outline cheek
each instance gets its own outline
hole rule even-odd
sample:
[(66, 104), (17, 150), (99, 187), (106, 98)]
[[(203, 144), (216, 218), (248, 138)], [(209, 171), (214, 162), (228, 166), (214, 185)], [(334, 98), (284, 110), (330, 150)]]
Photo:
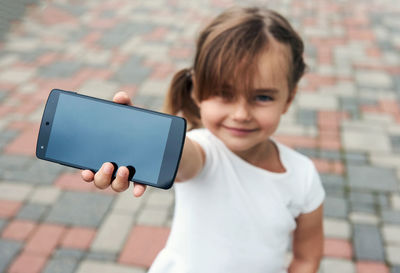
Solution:
[(220, 107), (214, 103), (210, 101), (205, 101), (200, 104), (200, 113), (202, 122), (205, 127), (208, 127), (220, 122), (223, 118), (223, 114)]

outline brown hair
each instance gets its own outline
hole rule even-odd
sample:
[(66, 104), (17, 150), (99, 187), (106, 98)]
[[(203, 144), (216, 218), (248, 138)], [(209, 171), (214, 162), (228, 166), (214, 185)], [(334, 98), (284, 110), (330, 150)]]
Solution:
[[(253, 74), (257, 72), (257, 59), (268, 47), (270, 39), (274, 39), (278, 42), (287, 46), (288, 50), (288, 85), (290, 93), (294, 90), (298, 82), (304, 73), (305, 65), (303, 58), (304, 45), (302, 40), (286, 19), (279, 14), (269, 9), (253, 8), (231, 8), (219, 15), (201, 32), (197, 42), (197, 49), (194, 61), (193, 68), (184, 69), (176, 73), (172, 80), (166, 99), (165, 111), (171, 114), (180, 115), (187, 119), (189, 129), (201, 127), (200, 112), (192, 96), (201, 101), (220, 93), (225, 85), (230, 84), (239, 90), (249, 90), (252, 86)], [(192, 79), (193, 75), (195, 80), (195, 85)]]

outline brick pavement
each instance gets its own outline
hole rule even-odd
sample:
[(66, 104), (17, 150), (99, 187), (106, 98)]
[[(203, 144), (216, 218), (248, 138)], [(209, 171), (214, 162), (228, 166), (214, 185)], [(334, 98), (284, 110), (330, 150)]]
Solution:
[[(168, 84), (175, 70), (189, 65), (193, 56), (193, 41), (199, 28), (222, 9), (240, 1), (233, 0), (191, 1), (164, 0), (146, 1), (112, 0), (82, 2), (54, 0), (44, 1), (25, 10), (25, 5), (36, 1), (7, 1), (14, 4), (0, 6), (2, 39), (0, 46), (0, 271), (13, 273), (66, 272), (145, 272), (168, 235), (172, 217), (174, 200), (173, 191), (151, 189), (140, 199), (133, 198), (131, 191), (116, 195), (111, 190), (101, 191), (81, 181), (76, 170), (37, 160), (33, 155), (38, 127), (47, 94), (55, 87), (110, 99), (116, 90), (128, 91), (137, 105), (159, 110)], [(308, 73), (301, 82), (299, 95), (278, 131), (277, 138), (312, 158), (320, 172), (327, 195), (325, 206), (325, 248), (320, 273), (363, 273), (400, 272), (400, 105), (400, 8), (395, 0), (377, 1), (336, 1), (332, 0), (280, 1), (267, 1), (271, 7), (286, 15), (305, 38)], [(8, 33), (2, 22), (13, 22)], [(15, 21), (23, 10), (27, 11), (23, 20)], [(252, 0), (248, 4), (261, 4), (265, 2)], [(6, 17), (5, 7), (12, 10)]]

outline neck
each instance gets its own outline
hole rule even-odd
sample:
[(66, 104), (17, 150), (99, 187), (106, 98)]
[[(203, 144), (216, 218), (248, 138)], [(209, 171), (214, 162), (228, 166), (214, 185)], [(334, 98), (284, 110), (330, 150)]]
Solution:
[(260, 168), (273, 172), (281, 173), (286, 171), (283, 165), (280, 160), (279, 152), (276, 146), (272, 140), (268, 139), (268, 140), (257, 145), (246, 151), (234, 152), (238, 156), (249, 163)]

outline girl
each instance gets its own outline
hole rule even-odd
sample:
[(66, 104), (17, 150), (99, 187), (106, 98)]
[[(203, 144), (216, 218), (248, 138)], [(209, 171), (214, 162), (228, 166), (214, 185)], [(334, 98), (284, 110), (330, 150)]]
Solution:
[[(322, 253), (323, 236), (322, 223), (322, 203), (325, 195), (316, 170), (311, 160), (270, 138), (278, 127), (281, 115), (286, 113), (295, 96), (298, 82), (304, 72), (303, 42), (287, 21), (280, 15), (270, 10), (255, 8), (235, 8), (226, 11), (215, 19), (200, 33), (193, 67), (178, 72), (173, 79), (167, 98), (167, 112), (185, 117), (191, 129), (188, 133), (177, 177), (175, 186), (176, 200), (174, 219), (169, 239), (165, 247), (159, 254), (149, 272), (154, 273), (214, 272), (289, 273), (317, 272)], [(89, 170), (82, 173), (83, 180), (92, 181), (101, 189), (110, 186), (116, 191), (122, 191), (128, 188), (128, 171), (124, 166), (119, 169), (115, 180), (111, 181), (113, 166), (106, 162), (94, 176)], [(288, 269), (285, 268), (285, 253), (292, 237), (293, 259)], [(118, 93), (113, 100), (120, 103), (131, 103), (126, 93)], [(146, 188), (142, 185), (135, 185), (133, 194), (141, 196)]]

